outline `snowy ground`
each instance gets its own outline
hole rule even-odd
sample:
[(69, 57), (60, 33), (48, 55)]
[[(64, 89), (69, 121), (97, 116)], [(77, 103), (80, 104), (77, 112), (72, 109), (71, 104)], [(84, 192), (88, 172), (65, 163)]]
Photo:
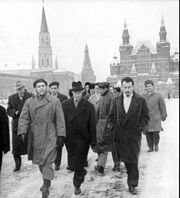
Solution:
[[(179, 99), (171, 99), (166, 101), (168, 114), (168, 118), (163, 124), (164, 131), (161, 133), (160, 146), (159, 152), (148, 153), (146, 152), (147, 148), (145, 137), (143, 134), (139, 165), (140, 177), (137, 196), (129, 194), (126, 182), (127, 177), (125, 172), (125, 168), (123, 166), (124, 173), (115, 173), (111, 170), (113, 165), (111, 154), (109, 154), (104, 177), (97, 176), (94, 170), (96, 156), (97, 155), (90, 150), (89, 157), (89, 162), (88, 173), (82, 186), (82, 194), (76, 197), (73, 193), (74, 189), (72, 184), (73, 172), (69, 173), (66, 169), (66, 151), (64, 147), (63, 152), (63, 156), (61, 169), (55, 173), (55, 178), (50, 189), (50, 194), (49, 198), (71, 198), (75, 197), (88, 198), (102, 198), (106, 197), (110, 198), (114, 198), (118, 197), (123, 198), (128, 198), (132, 197), (137, 198), (178, 198), (179, 187), (178, 183), (179, 179), (179, 155), (178, 151), (179, 139)], [(42, 183), (41, 176), (37, 167), (33, 165), (28, 161), (26, 156), (23, 156), (23, 165), (21, 170), (17, 173), (13, 173), (14, 161), (10, 152), (4, 156), (2, 169), (2, 173), (0, 177), (0, 198), (37, 198), (42, 197), (39, 188)]]

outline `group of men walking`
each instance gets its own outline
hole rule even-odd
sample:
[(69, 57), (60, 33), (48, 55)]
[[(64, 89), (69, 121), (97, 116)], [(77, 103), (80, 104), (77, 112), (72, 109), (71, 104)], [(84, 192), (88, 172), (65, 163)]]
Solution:
[(39, 166), (39, 169), (42, 174), (43, 184), (40, 189), (44, 198), (48, 197), (49, 193), (49, 187), (54, 176), (53, 163), (55, 163), (55, 171), (60, 169), (63, 145), (66, 144), (67, 154), (67, 169), (74, 171), (73, 183), (75, 188), (74, 194), (81, 194), (81, 186), (87, 173), (86, 169), (89, 149), (91, 147), (94, 152), (97, 153), (97, 165), (94, 167), (97, 174), (103, 176), (108, 153), (111, 152), (114, 164), (113, 171), (120, 171), (120, 163), (124, 162), (127, 172), (127, 182), (130, 193), (135, 194), (139, 179), (138, 161), (140, 152), (142, 131), (146, 136), (149, 149), (148, 152), (159, 150), (158, 144), (160, 138), (159, 133), (162, 129), (161, 122), (165, 120), (167, 116), (165, 103), (163, 97), (158, 93), (154, 92), (154, 84), (152, 80), (145, 81), (146, 93), (141, 96), (134, 91), (134, 83), (133, 79), (129, 77), (124, 77), (121, 82), (122, 93), (113, 94), (110, 90), (108, 82), (94, 83), (85, 83), (85, 91), (81, 82), (73, 82), (70, 91), (70, 95), (68, 98), (64, 95), (59, 93), (59, 84), (56, 80), (49, 84), (49, 91), (47, 82), (43, 79), (36, 79), (33, 84), (36, 94), (28, 93), (20, 80), (16, 84), (17, 93), (9, 96), (7, 112), (0, 106), (1, 113), (0, 126), (0, 162), (2, 162), (2, 153), (6, 153), (10, 150), (9, 143), (9, 128), (7, 114), (11, 117), (12, 117), (12, 143), (13, 147), (12, 152), (14, 157), (15, 165), (14, 172), (21, 170), (21, 155), (28, 154), (28, 159)]

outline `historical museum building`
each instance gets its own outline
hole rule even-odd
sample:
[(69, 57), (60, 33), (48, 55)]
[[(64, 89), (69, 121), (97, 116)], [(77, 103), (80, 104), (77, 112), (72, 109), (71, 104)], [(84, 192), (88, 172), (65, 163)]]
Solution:
[(122, 43), (119, 47), (120, 58), (120, 62), (118, 61), (118, 57), (116, 56), (113, 57), (113, 62), (110, 66), (110, 75), (107, 79), (112, 85), (116, 85), (122, 78), (126, 76), (132, 76), (135, 82), (135, 87), (137, 92), (142, 93), (144, 90), (144, 81), (148, 79), (152, 79), (155, 83), (156, 88), (166, 97), (169, 92), (174, 97), (179, 95), (179, 59), (177, 53), (170, 57), (170, 43), (166, 40), (167, 33), (163, 18), (162, 19), (159, 34), (159, 42), (156, 43), (156, 49), (149, 40), (145, 41), (141, 41), (137, 42), (136, 46), (134, 47), (130, 44), (129, 39), (130, 41), (130, 35), (126, 23), (124, 24), (124, 28), (122, 36)]

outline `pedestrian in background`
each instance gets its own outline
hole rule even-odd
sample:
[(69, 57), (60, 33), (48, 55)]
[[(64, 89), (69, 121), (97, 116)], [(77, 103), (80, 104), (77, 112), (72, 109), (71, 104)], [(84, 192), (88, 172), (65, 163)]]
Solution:
[(6, 111), (4, 107), (0, 105), (0, 175), (1, 173), (1, 168), (2, 164), (3, 154), (6, 154), (9, 150), (10, 152), (10, 145), (9, 128), (9, 122), (8, 117)]
[(146, 79), (145, 84), (146, 93), (143, 94), (143, 98), (144, 97), (146, 101), (148, 106), (150, 119), (146, 128), (145, 127), (145, 132), (147, 143), (149, 148), (147, 152), (151, 152), (155, 150), (157, 152), (159, 149), (160, 131), (162, 131), (161, 121), (165, 121), (167, 116), (166, 106), (165, 103), (164, 99), (160, 93), (157, 93), (153, 90), (155, 89), (154, 84), (155, 83), (151, 80), (147, 80)]
[[(59, 82), (55, 81), (54, 81), (50, 83), (49, 86), (49, 90), (51, 95), (57, 98), (58, 98), (61, 103), (67, 99), (67, 96), (64, 95), (59, 92)], [(55, 170), (59, 170), (60, 169), (62, 154), (62, 148), (61, 146), (57, 144), (57, 155), (55, 161)]]
[(127, 170), (127, 181), (129, 188), (129, 192), (133, 194), (137, 194), (135, 189), (138, 185), (139, 177), (138, 162), (140, 150), (142, 132), (148, 123), (149, 119), (148, 108), (145, 99), (141, 96), (134, 92), (134, 83), (133, 79), (129, 77), (124, 77), (121, 82), (122, 86), (122, 91), (123, 93), (119, 96), (114, 98), (110, 111), (109, 116), (109, 121), (111, 126), (114, 130), (116, 143), (118, 145), (119, 153), (121, 161), (125, 163), (125, 166)]
[(72, 89), (73, 97), (69, 98), (68, 100), (64, 101), (62, 105), (65, 118), (66, 128), (67, 132), (66, 143), (69, 161), (69, 165), (74, 171), (73, 182), (75, 189), (74, 193), (76, 194), (76, 195), (81, 193), (81, 191), (80, 187), (84, 180), (84, 178), (87, 172), (85, 168), (84, 167), (86, 162), (88, 150), (89, 150), (89, 146), (93, 147), (96, 143), (96, 139), (95, 112), (94, 107), (91, 103), (84, 99), (82, 95), (83, 93), (83, 89), (82, 85), (80, 81), (76, 82), (72, 82)]
[(27, 154), (27, 139), (23, 142), (19, 136), (17, 135), (18, 123), (19, 117), (21, 113), (23, 106), (27, 99), (31, 97), (32, 95), (31, 93), (27, 92), (24, 85), (21, 81), (17, 81), (14, 88), (15, 88), (17, 93), (10, 95), (8, 99), (7, 113), (11, 118), (12, 116), (12, 151), (15, 163), (15, 167), (13, 171), (15, 172), (20, 170), (22, 162), (21, 155), (23, 155)]
[(84, 86), (84, 90), (82, 94), (82, 96), (87, 100), (88, 100), (90, 96), (90, 92), (89, 85), (90, 87), (90, 82), (86, 82)]
[(51, 184), (51, 180), (52, 180), (54, 176), (54, 172), (52, 166), (55, 160), (56, 156), (56, 147), (57, 143), (61, 148), (64, 144), (66, 134), (64, 117), (60, 101), (56, 97), (52, 97), (47, 91), (47, 82), (43, 79), (38, 79), (34, 81), (33, 86), (36, 92), (36, 95), (28, 99), (25, 104), (23, 108), (19, 120), (18, 133), (24, 141), (26, 135), (28, 134), (28, 160), (32, 160), (32, 164), (37, 164), (41, 173), (42, 173), (43, 183), (42, 187), (40, 189), (42, 192), (42, 198), (47, 198), (49, 194), (49, 188)]
[[(94, 147), (94, 152), (96, 152), (98, 153), (98, 157), (97, 164), (95, 167), (95, 169), (100, 176), (103, 176), (104, 174), (104, 170), (107, 159), (108, 153), (110, 151), (112, 151), (112, 145), (110, 144), (114, 143), (109, 140), (113, 138), (113, 134), (107, 137), (108, 128), (109, 127), (108, 118), (110, 107), (114, 96), (113, 95), (110, 91), (109, 88), (109, 83), (107, 82), (102, 82), (98, 85), (99, 87), (101, 96), (99, 102), (99, 104), (97, 112), (97, 144), (95, 148)], [(113, 157), (114, 163), (116, 163), (116, 160), (114, 160), (114, 154)]]

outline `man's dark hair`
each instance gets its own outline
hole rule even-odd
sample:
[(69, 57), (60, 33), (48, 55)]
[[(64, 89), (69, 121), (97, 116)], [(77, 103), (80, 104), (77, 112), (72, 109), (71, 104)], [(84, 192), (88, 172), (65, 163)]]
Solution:
[(49, 85), (49, 87), (53, 86), (57, 86), (58, 89), (59, 87), (59, 82), (57, 81), (52, 81)]
[(47, 81), (46, 81), (43, 79), (36, 79), (33, 83), (33, 87), (35, 88), (37, 84), (38, 83), (42, 82), (45, 83), (46, 87), (47, 85)]
[(119, 87), (115, 87), (115, 90), (120, 93), (121, 92), (121, 88)]
[(121, 84), (123, 84), (123, 82), (128, 82), (126, 83), (131, 82), (132, 82), (132, 85), (134, 85), (134, 82), (132, 78), (130, 77), (126, 77), (122, 79)]

